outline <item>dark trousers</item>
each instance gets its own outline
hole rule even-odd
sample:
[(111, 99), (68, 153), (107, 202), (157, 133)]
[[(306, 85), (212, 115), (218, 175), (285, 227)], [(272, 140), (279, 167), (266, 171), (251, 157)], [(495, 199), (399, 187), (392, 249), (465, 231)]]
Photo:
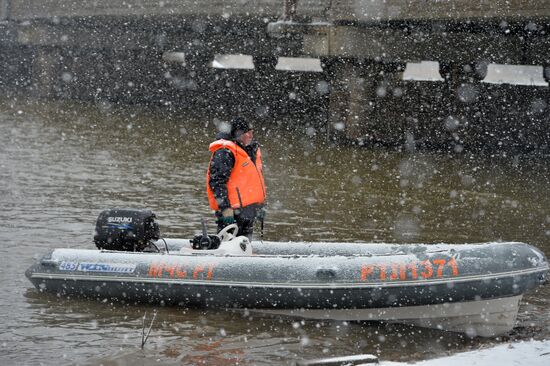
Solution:
[[(234, 214), (235, 222), (238, 227), (238, 236), (246, 236), (251, 242), (252, 240), (254, 225), (256, 218), (257, 212), (259, 208), (257, 205), (251, 205), (240, 209), (236, 209)], [(218, 219), (217, 223), (218, 225), (218, 232), (228, 225), (220, 220), (222, 216), (221, 212), (217, 211), (215, 214)]]

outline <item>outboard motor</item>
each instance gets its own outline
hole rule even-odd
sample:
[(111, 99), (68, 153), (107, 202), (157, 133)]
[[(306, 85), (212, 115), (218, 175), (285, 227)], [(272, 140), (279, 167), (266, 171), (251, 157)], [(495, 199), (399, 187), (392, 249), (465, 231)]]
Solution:
[(158, 224), (155, 221), (156, 215), (150, 210), (124, 209), (109, 209), (101, 212), (97, 220), (94, 238), (94, 242), (99, 249), (113, 250), (118, 251), (134, 251), (141, 252), (146, 248), (154, 241), (160, 239), (160, 232)]

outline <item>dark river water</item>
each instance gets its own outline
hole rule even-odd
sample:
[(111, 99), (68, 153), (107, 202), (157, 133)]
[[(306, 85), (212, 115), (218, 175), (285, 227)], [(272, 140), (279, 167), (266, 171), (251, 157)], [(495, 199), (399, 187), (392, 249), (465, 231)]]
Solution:
[[(200, 217), (207, 217), (211, 228), (215, 225), (204, 193), (205, 171), (209, 158), (208, 146), (216, 132), (215, 119), (174, 112), (99, 104), (95, 105), (3, 100), (0, 107), (0, 364), (92, 365), (231, 364), (257, 365), (291, 364), (293, 360), (374, 352), (383, 360), (409, 361), (420, 360), (518, 339), (550, 339), (550, 286), (524, 296), (516, 327), (509, 336), (490, 339), (469, 339), (459, 334), (396, 325), (301, 320), (219, 311), (204, 311), (173, 307), (129, 306), (115, 303), (65, 299), (37, 292), (23, 274), (28, 266), (47, 251), (55, 247), (94, 248), (92, 238), (95, 221), (100, 210), (111, 207), (152, 208), (158, 216), (163, 237), (189, 237), (199, 232)], [(527, 242), (538, 246), (550, 257), (550, 165), (546, 156), (509, 154), (457, 155), (331, 146), (312, 128), (287, 129), (301, 121), (257, 121), (255, 132), (263, 147), (269, 200), (265, 234), (267, 240), (462, 243), (502, 240)], [(143, 313), (150, 319), (156, 310), (157, 316), (144, 350), (140, 349)]]

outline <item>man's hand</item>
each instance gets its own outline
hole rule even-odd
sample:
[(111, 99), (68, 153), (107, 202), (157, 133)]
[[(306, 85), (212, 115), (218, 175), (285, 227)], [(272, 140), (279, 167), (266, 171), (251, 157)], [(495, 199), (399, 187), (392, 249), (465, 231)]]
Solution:
[(227, 208), (222, 211), (222, 215), (219, 219), (219, 222), (226, 226), (234, 223), (235, 221), (234, 214), (234, 210), (230, 208)]

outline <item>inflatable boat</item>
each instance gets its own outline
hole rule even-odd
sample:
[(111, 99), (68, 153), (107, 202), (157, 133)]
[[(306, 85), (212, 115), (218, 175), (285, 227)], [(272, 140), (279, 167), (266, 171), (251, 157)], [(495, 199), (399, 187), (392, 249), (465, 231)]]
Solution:
[(191, 240), (179, 239), (160, 239), (150, 242), (152, 249), (142, 248), (138, 251), (99, 249), (54, 249), (27, 270), (26, 275), (38, 290), (65, 296), (74, 296), (114, 300), (126, 303), (148, 303), (220, 309), (243, 309), (276, 315), (289, 315), (303, 318), (395, 322), (466, 333), (471, 336), (493, 336), (506, 333), (513, 328), (522, 294), (547, 282), (549, 266), (543, 253), (531, 245), (517, 242), (500, 242), (473, 244), (413, 244), (407, 245), (356, 243), (250, 242), (246, 237), (236, 235), (236, 225), (231, 225), (217, 235), (204, 234)]

